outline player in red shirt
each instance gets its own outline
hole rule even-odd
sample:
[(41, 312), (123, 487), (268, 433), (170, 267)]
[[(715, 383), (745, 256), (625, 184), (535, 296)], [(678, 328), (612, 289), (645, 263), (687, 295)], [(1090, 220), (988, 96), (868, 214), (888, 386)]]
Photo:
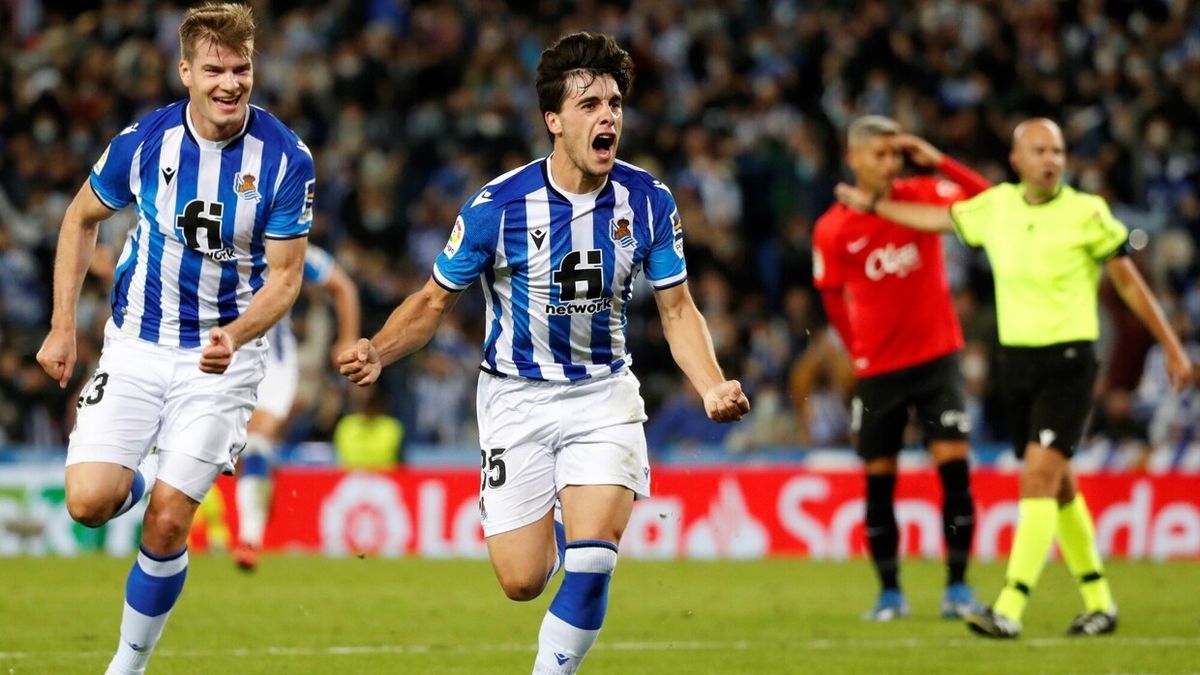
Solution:
[[(899, 531), (893, 506), (898, 460), (911, 408), (922, 428), (925, 443), (938, 469), (943, 488), (943, 528), (947, 550), (948, 581), (942, 605), (943, 618), (960, 618), (975, 609), (975, 598), (964, 578), (974, 529), (974, 508), (969, 485), (967, 432), (969, 424), (957, 359), (964, 342), (945, 273), (940, 235), (918, 232), (879, 217), (873, 211), (861, 212), (837, 203), (817, 221), (814, 234), (814, 278), (831, 321), (851, 354), (858, 381), (852, 411), (856, 450), (864, 462), (867, 495), (865, 525), (870, 552), (882, 586), (876, 605), (864, 618), (883, 622), (909, 615), (909, 608), (898, 582)], [(882, 116), (863, 116), (849, 125), (846, 156), (859, 188), (879, 198), (944, 205), (971, 197), (991, 186), (986, 179), (948, 157), (919, 137), (903, 133), (897, 122)], [(916, 164), (938, 170), (941, 176), (899, 177), (906, 155)]]

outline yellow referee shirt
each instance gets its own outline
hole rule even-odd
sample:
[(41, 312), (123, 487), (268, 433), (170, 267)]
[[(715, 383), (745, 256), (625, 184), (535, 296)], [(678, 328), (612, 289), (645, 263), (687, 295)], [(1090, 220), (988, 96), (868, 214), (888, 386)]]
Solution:
[(1024, 186), (1003, 182), (969, 199), (952, 205), (950, 213), (960, 239), (968, 245), (984, 247), (993, 271), (1000, 344), (1007, 346), (1043, 346), (1071, 341), (1096, 340), (1099, 333), (1097, 294), (1101, 265), (1121, 247), (1129, 235), (1126, 227), (1114, 217), (1104, 199), (1064, 186), (1052, 200), (1035, 206), (1024, 201)]

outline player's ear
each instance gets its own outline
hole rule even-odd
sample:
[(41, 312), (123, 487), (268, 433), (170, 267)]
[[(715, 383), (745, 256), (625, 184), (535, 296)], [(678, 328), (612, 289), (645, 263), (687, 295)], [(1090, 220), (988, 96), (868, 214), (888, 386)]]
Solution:
[(544, 112), (544, 120), (550, 133), (556, 136), (562, 133), (562, 125), (561, 120), (558, 114), (551, 111)]
[(190, 88), (191, 84), (191, 72), (190, 65), (186, 60), (181, 58), (178, 64), (178, 71), (181, 81), (186, 88)]

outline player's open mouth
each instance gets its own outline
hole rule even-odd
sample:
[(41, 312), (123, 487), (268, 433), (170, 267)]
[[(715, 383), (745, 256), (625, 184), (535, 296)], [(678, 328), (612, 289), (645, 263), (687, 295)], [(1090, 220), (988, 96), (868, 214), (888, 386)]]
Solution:
[(241, 97), (239, 96), (235, 96), (233, 97), (213, 97), (212, 100), (222, 112), (235, 112)]
[(600, 158), (606, 160), (612, 157), (614, 147), (616, 140), (616, 135), (611, 133), (603, 133), (598, 135), (593, 139), (592, 148)]

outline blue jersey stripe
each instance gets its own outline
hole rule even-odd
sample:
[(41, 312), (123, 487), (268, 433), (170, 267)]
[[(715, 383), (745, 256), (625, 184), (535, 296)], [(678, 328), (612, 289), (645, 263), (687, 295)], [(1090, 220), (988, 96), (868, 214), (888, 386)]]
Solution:
[(137, 203), (148, 231), (147, 271), (145, 277), (143, 307), (139, 336), (146, 341), (157, 342), (162, 318), (162, 281), (161, 272), (164, 243), (164, 237), (158, 222), (159, 215), (157, 206), (159, 165), (162, 147), (162, 135), (150, 139), (143, 145), (140, 157), (140, 166), (133, 169), (140, 171), (141, 187)]
[(492, 304), (493, 316), (490, 328), (486, 337), (483, 352), (485, 361), (492, 371), (497, 371), (496, 354), (496, 344), (502, 333), (501, 321), (503, 314), (503, 305), (499, 296), (494, 287), (495, 278), (494, 261), (485, 267), (485, 277), (486, 281), (485, 292), (490, 294)]
[(125, 310), (128, 304), (129, 287), (131, 282), (140, 250), (143, 231), (142, 227), (135, 227), (130, 238), (130, 250), (128, 258), (118, 266), (114, 274), (114, 285), (110, 295), (110, 299), (113, 309), (113, 321), (119, 327), (123, 326)]
[[(551, 272), (550, 296), (552, 304), (559, 304), (563, 285), (553, 282), (556, 271), (560, 270), (564, 257), (572, 252), (573, 244), (571, 227), (573, 208), (571, 204), (552, 192), (548, 190), (549, 199), (551, 262), (550, 266)], [(552, 355), (556, 363), (563, 365), (564, 376), (571, 380), (581, 379), (587, 375), (586, 368), (582, 365), (573, 363), (571, 345), (571, 316), (548, 315), (549, 339)]]
[[(194, 347), (200, 345), (199, 316), (199, 298), (198, 289), (203, 261), (202, 255), (184, 245), (178, 277), (179, 311), (179, 345), (186, 347)], [(177, 182), (176, 219), (174, 233), (177, 238), (184, 238), (185, 234), (178, 226), (178, 214), (184, 214), (190, 202), (196, 199), (199, 175), (200, 149), (189, 137), (181, 145)], [(207, 209), (202, 209), (202, 213), (207, 214)]]
[[(218, 199), (224, 206), (222, 224), (222, 247), (233, 248), (237, 214), (240, 196), (235, 190), (235, 176), (240, 172), (245, 144), (238, 142), (221, 153)], [(236, 260), (226, 260), (221, 262), (221, 273), (217, 300), (220, 325), (225, 325), (235, 320), (239, 314), (237, 295), (239, 280)]]
[[(597, 198), (593, 218), (593, 234), (595, 247), (605, 250), (602, 260), (603, 274), (603, 282), (606, 296), (611, 296), (611, 287), (613, 282), (616, 247), (620, 245), (614, 238), (611, 230), (615, 204), (615, 191), (610, 180)], [(593, 364), (606, 364), (612, 360), (612, 335), (609, 324), (612, 310), (606, 309), (593, 314), (591, 321), (591, 334), (590, 345)]]
[(512, 314), (513, 324), (513, 360), (520, 376), (535, 379), (542, 379), (541, 368), (534, 360), (529, 315), (528, 240), (526, 207), (524, 201), (515, 201), (506, 207), (503, 234), (508, 261), (511, 271)]

